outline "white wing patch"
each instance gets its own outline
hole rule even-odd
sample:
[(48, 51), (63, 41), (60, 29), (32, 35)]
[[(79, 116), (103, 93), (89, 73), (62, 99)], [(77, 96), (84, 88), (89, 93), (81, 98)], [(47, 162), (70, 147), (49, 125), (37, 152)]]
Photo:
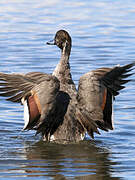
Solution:
[(112, 127), (114, 130), (114, 106), (113, 108), (114, 104), (113, 106), (113, 100), (114, 98), (112, 94)]
[(24, 125), (23, 129), (24, 131), (27, 126), (29, 122), (29, 111), (27, 103), (27, 101), (26, 99), (23, 103), (24, 107)]

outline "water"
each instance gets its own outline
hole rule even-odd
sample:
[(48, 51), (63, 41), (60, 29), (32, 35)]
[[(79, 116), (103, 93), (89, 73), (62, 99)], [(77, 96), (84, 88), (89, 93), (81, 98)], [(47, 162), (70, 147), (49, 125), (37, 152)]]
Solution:
[[(100, 0), (83, 1), (75, 0), (71, 1), (57, 0), (48, 1), (36, 0), (31, 1), (21, 0), (0, 0), (0, 71), (2, 72), (11, 73), (15, 72), (24, 73), (31, 71), (39, 71), (48, 73), (52, 72), (58, 62), (60, 55), (60, 51), (55, 47), (48, 46), (44, 43), (53, 38), (56, 31), (60, 29), (66, 29), (71, 35), (73, 39), (73, 46), (71, 56), (71, 69), (74, 80), (77, 86), (80, 75), (85, 73), (93, 69), (105, 66), (109, 67), (118, 64), (124, 65), (135, 60), (135, 1), (131, 0), (127, 1), (123, 0)], [(101, 132), (101, 136), (95, 134), (95, 140), (88, 139), (77, 144), (62, 145), (58, 144), (49, 144), (41, 141), (39, 135), (36, 138), (33, 131), (21, 132), (23, 125), (23, 110), (21, 105), (5, 101), (4, 98), (0, 98), (0, 179), (55, 179), (59, 180), (72, 179), (89, 179), (108, 180), (112, 179), (119, 180), (124, 179), (133, 180), (135, 176), (135, 143), (134, 139), (135, 135), (135, 95), (134, 88), (135, 76), (131, 76), (134, 81), (128, 83), (127, 88), (121, 91), (121, 95), (118, 96), (114, 104), (115, 131), (105, 132)]]

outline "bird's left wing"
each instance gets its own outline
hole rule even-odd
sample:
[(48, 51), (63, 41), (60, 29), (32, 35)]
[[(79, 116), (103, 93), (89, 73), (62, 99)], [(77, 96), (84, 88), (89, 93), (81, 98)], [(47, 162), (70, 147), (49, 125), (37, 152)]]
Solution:
[[(69, 97), (64, 95), (63, 92), (59, 91), (60, 83), (59, 85), (59, 80), (54, 76), (48, 74), (37, 72), (33, 72), (24, 75), (22, 74), (8, 74), (0, 73), (0, 96), (5, 96), (7, 101), (8, 100), (14, 102), (21, 102), (24, 106), (24, 118), (25, 122), (24, 129), (33, 129), (37, 130), (37, 133), (41, 132), (43, 136), (45, 136), (47, 140), (48, 138), (49, 133), (54, 133), (63, 117), (67, 107), (69, 101)], [(61, 100), (62, 95), (63, 96), (64, 96), (66, 100)]]
[(6, 100), (14, 102), (16, 102), (20, 103), (23, 96), (33, 88), (33, 87), (41, 82), (46, 79), (50, 77), (48, 74), (36, 72), (31, 72), (33, 73), (21, 74), (17, 74), (13, 73), (13, 74), (0, 73), (0, 96), (6, 97)]

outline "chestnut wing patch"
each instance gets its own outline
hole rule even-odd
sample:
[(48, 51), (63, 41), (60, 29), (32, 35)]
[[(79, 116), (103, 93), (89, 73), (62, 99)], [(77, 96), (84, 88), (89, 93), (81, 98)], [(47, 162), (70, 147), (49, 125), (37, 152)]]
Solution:
[(103, 111), (104, 109), (106, 104), (107, 96), (107, 89), (105, 87), (103, 94), (103, 99), (101, 107)]
[[(34, 95), (29, 95), (31, 96), (28, 96), (26, 100), (25, 100), (27, 104), (28, 111), (27, 112), (28, 114), (27, 115), (29, 119), (27, 121), (25, 118), (25, 122), (28, 124), (25, 124), (24, 129), (22, 130), (31, 129), (35, 126), (37, 122), (40, 117), (41, 113), (40, 115), (40, 111), (39, 108), (36, 102), (36, 99)], [(24, 113), (26, 113), (25, 111)]]

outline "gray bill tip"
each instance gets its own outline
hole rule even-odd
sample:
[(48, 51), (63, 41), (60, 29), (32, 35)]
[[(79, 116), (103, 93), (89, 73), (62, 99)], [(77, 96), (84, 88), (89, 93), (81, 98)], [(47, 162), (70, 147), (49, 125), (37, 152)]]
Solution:
[(45, 44), (50, 45), (55, 45), (55, 41), (53, 40), (49, 41)]

